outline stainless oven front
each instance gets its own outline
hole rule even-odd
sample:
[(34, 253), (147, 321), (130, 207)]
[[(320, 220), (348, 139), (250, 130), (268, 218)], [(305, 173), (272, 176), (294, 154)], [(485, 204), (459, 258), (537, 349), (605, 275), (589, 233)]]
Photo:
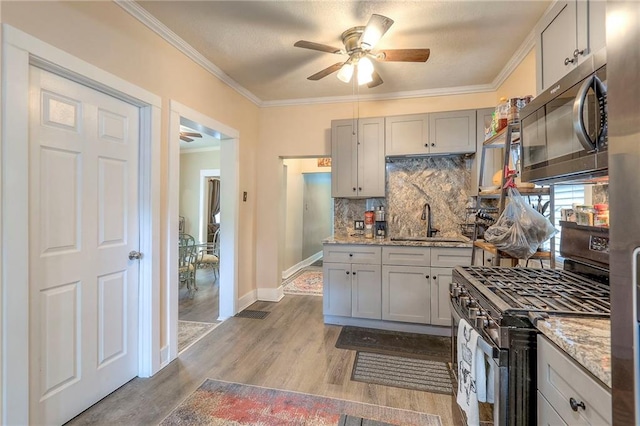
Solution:
[[(493, 364), (493, 370), (488, 364), (486, 369), (487, 373), (493, 371), (493, 377), (487, 377), (487, 382), (492, 379), (494, 392), (493, 398), (494, 403), (479, 403), (480, 423), (494, 424), (496, 426), (511, 424), (507, 419), (509, 414), (508, 405), (508, 350), (499, 348), (483, 330), (479, 330), (474, 326), (479, 333), (482, 339), (478, 339), (478, 345), (486, 355), (486, 361)], [(473, 323), (463, 312), (461, 306), (452, 299), (450, 305), (452, 316), (452, 371), (456, 382), (455, 387), (456, 391), (458, 382), (457, 371), (458, 360), (457, 351), (457, 343), (458, 325), (461, 318), (473, 325)], [(454, 410), (459, 410), (454, 397), (452, 402)]]

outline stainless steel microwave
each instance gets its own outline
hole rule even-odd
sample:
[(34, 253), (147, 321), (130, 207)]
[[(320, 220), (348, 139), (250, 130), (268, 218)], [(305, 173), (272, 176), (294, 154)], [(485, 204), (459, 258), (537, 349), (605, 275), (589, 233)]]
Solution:
[(521, 180), (526, 182), (551, 183), (585, 181), (608, 174), (607, 102), (606, 85), (606, 50), (596, 52), (559, 81), (552, 85), (521, 110), (522, 173)]

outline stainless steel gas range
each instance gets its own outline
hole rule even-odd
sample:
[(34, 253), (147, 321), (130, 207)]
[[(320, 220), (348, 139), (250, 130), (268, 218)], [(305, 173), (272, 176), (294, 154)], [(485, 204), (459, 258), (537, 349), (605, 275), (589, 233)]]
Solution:
[(457, 365), (455, 350), (457, 346), (457, 324), (463, 318), (477, 330), (484, 342), (479, 345), (493, 364), (494, 377), (488, 379), (494, 382), (494, 403), (490, 410), (491, 418), (480, 419), (498, 425), (532, 425), (536, 423), (536, 320), (551, 315), (575, 315), (599, 317), (610, 317), (609, 285), (594, 281), (572, 272), (562, 270), (546, 269), (470, 266), (454, 268), (450, 289), (453, 324), (452, 331), (453, 345), (452, 358), (453, 366)]

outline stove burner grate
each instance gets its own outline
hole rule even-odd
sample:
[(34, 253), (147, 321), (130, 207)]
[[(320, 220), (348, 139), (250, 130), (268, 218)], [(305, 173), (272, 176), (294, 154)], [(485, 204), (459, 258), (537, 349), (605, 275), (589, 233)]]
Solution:
[(597, 315), (606, 316), (610, 315), (610, 294), (608, 286), (584, 278), (579, 275), (564, 270), (520, 268), (480, 267), (463, 267), (464, 271), (470, 275), (475, 284), (485, 288), (497, 296), (509, 306), (508, 311), (538, 311), (552, 313)]

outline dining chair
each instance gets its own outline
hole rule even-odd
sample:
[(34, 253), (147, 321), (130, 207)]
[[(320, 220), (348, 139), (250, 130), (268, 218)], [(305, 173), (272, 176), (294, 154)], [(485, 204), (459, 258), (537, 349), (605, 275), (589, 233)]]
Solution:
[(218, 228), (214, 234), (212, 242), (200, 245), (196, 261), (196, 267), (200, 268), (213, 267), (215, 278), (219, 278), (220, 241), (220, 229)]
[(188, 292), (194, 292), (198, 290), (195, 277), (197, 255), (196, 246), (194, 237), (185, 233), (181, 233), (179, 236), (179, 263), (178, 268), (180, 285), (186, 284)]

